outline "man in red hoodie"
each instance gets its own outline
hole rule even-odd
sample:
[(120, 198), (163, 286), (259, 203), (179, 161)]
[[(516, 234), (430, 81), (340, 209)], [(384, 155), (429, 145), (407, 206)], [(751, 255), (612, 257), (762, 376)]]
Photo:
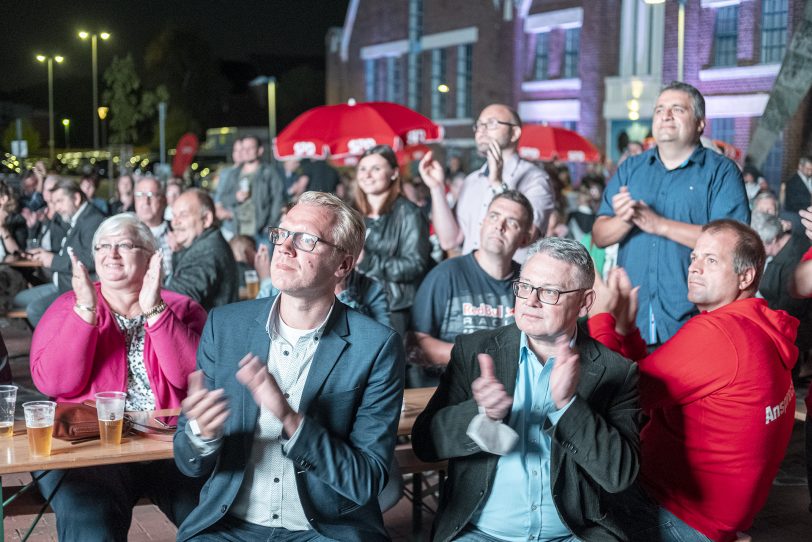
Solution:
[[(737, 532), (749, 528), (756, 513), (763, 507), (788, 444), (794, 421), (795, 395), (790, 372), (798, 356), (794, 342), (799, 321), (783, 312), (769, 309), (763, 299), (754, 298), (766, 259), (764, 248), (757, 234), (746, 225), (727, 219), (713, 221), (704, 226), (693, 250), (688, 273), (688, 298), (701, 312), (682, 327), (677, 334), (650, 355), (634, 325), (636, 298), (627, 281), (612, 280), (604, 295), (604, 308), (613, 312), (595, 315), (588, 323), (594, 338), (639, 362), (641, 405), (651, 418), (641, 432), (641, 470), (639, 480), (644, 492), (638, 492), (619, 498), (618, 519), (627, 523), (630, 540), (711, 540), (722, 542), (736, 540)], [(656, 509), (649, 496), (660, 505)], [(622, 282), (626, 287), (611, 287)]]

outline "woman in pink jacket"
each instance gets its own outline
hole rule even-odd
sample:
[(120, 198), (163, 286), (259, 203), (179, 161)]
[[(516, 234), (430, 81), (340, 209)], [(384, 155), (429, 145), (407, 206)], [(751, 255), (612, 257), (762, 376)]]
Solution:
[[(195, 353), (207, 315), (201, 306), (185, 296), (161, 289), (161, 254), (151, 231), (130, 212), (111, 217), (101, 224), (93, 239), (95, 265), (100, 281), (94, 284), (83, 264), (71, 254), (73, 290), (62, 295), (49, 308), (36, 328), (32, 342), (31, 367), (34, 383), (41, 392), (59, 401), (80, 402), (92, 398), (98, 391), (123, 391), (127, 393), (125, 410), (149, 410), (178, 407), (186, 394), (188, 375), (195, 369)], [(51, 502), (57, 518), (59, 540), (126, 540), (132, 517), (132, 508), (139, 498), (149, 496), (177, 526), (196, 504), (200, 485), (178, 473), (173, 461), (147, 462), (47, 472), (39, 480), (40, 490), (46, 498), (59, 486)]]

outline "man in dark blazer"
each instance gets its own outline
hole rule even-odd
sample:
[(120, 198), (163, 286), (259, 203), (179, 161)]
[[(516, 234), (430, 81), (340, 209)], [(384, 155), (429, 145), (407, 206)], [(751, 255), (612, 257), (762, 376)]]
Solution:
[(784, 200), (784, 207), (787, 212), (796, 213), (803, 209), (809, 207), (812, 200), (812, 157), (802, 157), (799, 161), (797, 172), (786, 181)]
[(45, 311), (57, 297), (71, 289), (72, 265), (69, 251), (73, 251), (77, 258), (88, 270), (91, 274), (95, 272), (92, 241), (97, 228), (106, 218), (95, 206), (91, 205), (77, 184), (68, 179), (59, 179), (51, 190), (51, 201), (56, 212), (61, 218), (67, 230), (61, 242), (61, 247), (53, 252), (39, 247), (26, 252), (31, 258), (40, 262), (44, 268), (53, 272), (53, 282), (35, 287), (17, 296), (15, 304), (25, 303), (28, 319), (35, 327)]
[(172, 275), (166, 279), (166, 288), (187, 296), (198, 302), (208, 311), (215, 307), (238, 301), (239, 297), (239, 283), (238, 268), (230, 247), (221, 234), (216, 222), (214, 202), (207, 193), (198, 189), (191, 189), (184, 192), (172, 205), (173, 215), (172, 222), (174, 243), (178, 246), (172, 257)]
[(426, 461), (449, 460), (449, 476), (434, 525), (433, 540), (576, 540), (621, 540), (624, 534), (607, 513), (610, 496), (630, 486), (637, 477), (639, 448), (637, 366), (588, 337), (584, 330), (577, 330), (577, 318), (585, 316), (595, 298), (594, 267), (586, 249), (575, 241), (547, 237), (534, 245), (514, 287), (516, 324), (458, 337), (438, 389), (412, 429), (413, 447), (418, 457)]
[(199, 505), (180, 527), (177, 540), (268, 540), (304, 541), (332, 539), (363, 542), (388, 540), (377, 498), (386, 481), (386, 474), (392, 458), (402, 402), (404, 355), (399, 335), (337, 301), (333, 292), (337, 283), (350, 271), (364, 244), (364, 225), (360, 215), (334, 196), (308, 191), (272, 233), (271, 240), (276, 246), (271, 264), (273, 284), (281, 292), (275, 297), (225, 306), (212, 311), (202, 335), (198, 356), (198, 371), (192, 375), (174, 443), (175, 459), (181, 471), (190, 476), (209, 478), (202, 491)]

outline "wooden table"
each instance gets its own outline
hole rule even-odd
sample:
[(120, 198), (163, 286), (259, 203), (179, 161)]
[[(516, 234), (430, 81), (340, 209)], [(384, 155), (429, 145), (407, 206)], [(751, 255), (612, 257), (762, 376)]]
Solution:
[(2, 259), (2, 263), (11, 267), (16, 268), (26, 268), (33, 269), (42, 268), (43, 266), (39, 260), (22, 258), (12, 255), (7, 255)]
[(418, 388), (406, 389), (404, 393), (404, 400), (405, 408), (402, 410), (398, 427), (398, 436), (407, 436), (411, 434), (411, 431), (416, 419), (422, 412), (433, 395), (436, 389), (435, 387), (426, 387), (424, 388)]

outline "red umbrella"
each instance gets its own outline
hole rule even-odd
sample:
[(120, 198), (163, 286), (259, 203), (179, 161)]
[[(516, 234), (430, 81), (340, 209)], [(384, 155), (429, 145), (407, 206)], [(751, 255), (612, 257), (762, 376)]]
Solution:
[(558, 127), (539, 125), (525, 125), (522, 129), (522, 133), (518, 145), (518, 151), (520, 156), (526, 159), (536, 161), (546, 161), (559, 160), (573, 162), (598, 162), (602, 159), (599, 152), (589, 141), (579, 134), (573, 131)]
[[(398, 164), (402, 166), (416, 160), (421, 160), (425, 154), (431, 150), (429, 146), (424, 144), (418, 144), (414, 145), (408, 145), (396, 151), (396, 156)], [(347, 155), (341, 158), (337, 158), (333, 156), (329, 156), (329, 161), (338, 167), (356, 166), (360, 158), (360, 155)]]
[(274, 140), (274, 153), (277, 159), (304, 158), (324, 159), (328, 157), (340, 160), (350, 156), (360, 156), (366, 149), (379, 144), (390, 145), (397, 151), (408, 145), (413, 145), (440, 140), (443, 134), (442, 128), (426, 117), (404, 106), (388, 102), (377, 102), (355, 103), (352, 99), (350, 103), (317, 107), (302, 114), (289, 124)]

